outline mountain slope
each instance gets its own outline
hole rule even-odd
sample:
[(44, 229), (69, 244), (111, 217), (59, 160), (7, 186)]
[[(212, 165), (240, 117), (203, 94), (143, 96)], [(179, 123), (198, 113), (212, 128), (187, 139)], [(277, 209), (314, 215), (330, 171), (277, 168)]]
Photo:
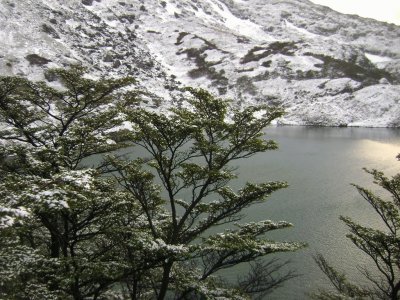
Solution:
[(16, 2), (9, 0), (0, 0), (1, 49), (1, 73), (27, 76), (33, 79), (42, 79), (44, 68), (80, 63), (89, 66), (93, 76), (110, 75), (115, 76), (130, 75), (136, 78), (141, 89), (147, 90), (148, 96), (145, 100), (148, 106), (159, 109), (181, 104), (181, 95), (177, 87), (185, 85), (197, 86), (210, 89), (221, 96), (236, 99), (238, 105), (250, 105), (254, 103), (265, 103), (285, 106), (288, 115), (278, 122), (286, 124), (302, 124), (399, 127), (400, 123), (400, 27), (354, 16), (344, 15), (305, 0), (168, 0), (164, 1), (148, 0), (88, 0), (56, 1), (44, 0)]

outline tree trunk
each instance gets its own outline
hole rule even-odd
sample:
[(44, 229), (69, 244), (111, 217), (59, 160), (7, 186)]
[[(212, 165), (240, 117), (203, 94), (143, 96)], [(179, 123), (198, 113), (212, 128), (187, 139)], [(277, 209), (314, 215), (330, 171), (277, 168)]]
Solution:
[(73, 299), (76, 300), (83, 300), (82, 294), (81, 294), (79, 286), (79, 279), (76, 277), (75, 277), (73, 286), (72, 287), (73, 291), (72, 289)]
[(50, 255), (53, 258), (59, 258), (60, 256), (60, 245), (59, 240), (57, 236), (51, 232), (50, 231), (51, 236)]
[(130, 296), (131, 294), (131, 300), (138, 300), (139, 298), (138, 289), (138, 285), (139, 279), (138, 279), (135, 277), (132, 282), (131, 287)]
[(157, 300), (163, 300), (165, 297), (168, 289), (170, 277), (170, 272), (172, 268), (173, 262), (168, 260), (167, 261), (164, 265), (163, 275), (161, 285), (158, 296)]

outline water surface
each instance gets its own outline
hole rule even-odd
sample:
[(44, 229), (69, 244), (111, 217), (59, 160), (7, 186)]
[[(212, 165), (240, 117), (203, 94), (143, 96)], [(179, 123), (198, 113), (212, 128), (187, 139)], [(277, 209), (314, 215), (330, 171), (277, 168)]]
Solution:
[(367, 265), (371, 262), (345, 237), (347, 229), (338, 218), (342, 215), (349, 216), (363, 224), (373, 226), (380, 226), (377, 216), (350, 183), (355, 183), (376, 190), (380, 188), (372, 183), (372, 177), (361, 169), (365, 167), (379, 169), (390, 175), (400, 172), (400, 163), (394, 158), (400, 151), (400, 129), (364, 128), (330, 128), (308, 127), (273, 127), (266, 130), (266, 137), (276, 140), (279, 144), (279, 150), (270, 151), (240, 162), (238, 186), (247, 181), (283, 180), (288, 182), (290, 187), (273, 194), (267, 202), (249, 208), (246, 212), (246, 221), (253, 221), (265, 219), (285, 220), (294, 224), (294, 228), (277, 231), (271, 237), (276, 240), (303, 241), (308, 243), (308, 248), (294, 253), (279, 255), (293, 261), (292, 265), (302, 276), (286, 283), (284, 287), (276, 291), (270, 299), (308, 299), (307, 292), (315, 291), (316, 287), (323, 287), (326, 281), (311, 257), (318, 252), (322, 252), (331, 263), (339, 269), (345, 270), (351, 278), (358, 280), (356, 265)]
[[(383, 171), (390, 176), (400, 172), (400, 162), (395, 159), (400, 150), (400, 129), (370, 128), (281, 127), (271, 127), (266, 129), (266, 138), (279, 142), (279, 149), (260, 154), (248, 159), (237, 161), (239, 178), (233, 182), (232, 187), (238, 189), (246, 182), (287, 181), (290, 186), (274, 193), (265, 203), (254, 205), (245, 211), (244, 222), (256, 221), (265, 219), (289, 221), (294, 224), (293, 228), (276, 231), (268, 237), (278, 241), (300, 241), (308, 243), (308, 248), (292, 253), (278, 254), (279, 258), (292, 260), (291, 268), (296, 270), (301, 276), (289, 282), (265, 299), (308, 299), (307, 293), (315, 291), (319, 287), (329, 286), (327, 282), (311, 257), (317, 253), (323, 253), (328, 260), (340, 270), (346, 271), (351, 279), (360, 280), (356, 266), (372, 264), (345, 236), (348, 230), (339, 219), (340, 215), (349, 216), (363, 225), (381, 226), (376, 214), (361, 197), (350, 183), (355, 183), (376, 190), (380, 189), (372, 183), (372, 177), (361, 169), (365, 167), (370, 169), (375, 168)], [(242, 265), (233, 271), (227, 271), (223, 274), (231, 280), (246, 269)], [(127, 149), (131, 157), (144, 155), (139, 148)]]

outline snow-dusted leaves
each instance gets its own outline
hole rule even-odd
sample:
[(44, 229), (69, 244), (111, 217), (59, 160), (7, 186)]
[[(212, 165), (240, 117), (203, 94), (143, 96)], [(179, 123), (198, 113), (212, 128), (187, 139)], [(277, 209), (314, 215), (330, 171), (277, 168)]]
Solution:
[(294, 251), (305, 246), (303, 243), (289, 242), (277, 242), (265, 239), (260, 239), (259, 237), (270, 231), (283, 228), (291, 227), (293, 225), (285, 221), (277, 222), (273, 222), (269, 220), (265, 220), (257, 223), (239, 224), (236, 225), (240, 228), (236, 230), (227, 230), (223, 233), (219, 233), (203, 239), (203, 250), (227, 251), (238, 252), (252, 252), (264, 255), (268, 253), (291, 251)]
[[(276, 149), (276, 143), (262, 139), (262, 129), (283, 112), (263, 106), (237, 110), (231, 108), (228, 101), (216, 98), (205, 90), (188, 89), (190, 106), (173, 109), (166, 115), (132, 107), (135, 96), (116, 91), (132, 83), (132, 79), (119, 79), (94, 81), (84, 76), (81, 68), (70, 69), (50, 71), (63, 87), (55, 89), (43, 83), (32, 83), (22, 79), (3, 78), (0, 94), (0, 122), (7, 123), (0, 133), (3, 144), (0, 153), (0, 232), (5, 251), (11, 250), (9, 243), (14, 236), (16, 245), (28, 247), (34, 261), (41, 261), (36, 254), (41, 256), (49, 268), (40, 268), (26, 284), (41, 287), (64, 297), (72, 296), (78, 299), (119, 293), (113, 287), (127, 288), (132, 298), (163, 298), (170, 294), (178, 298), (241, 299), (247, 295), (235, 287), (223, 285), (214, 272), (276, 252), (294, 251), (304, 246), (300, 243), (270, 241), (265, 236), (269, 231), (290, 227), (290, 223), (266, 221), (237, 225), (237, 229), (206, 237), (209, 229), (219, 225), (240, 221), (242, 210), (252, 204), (263, 201), (272, 193), (287, 186), (285, 182), (248, 183), (241, 189), (234, 191), (228, 185), (237, 175), (231, 164), (233, 160), (249, 157), (256, 153)], [(140, 146), (145, 153), (144, 157), (132, 160), (118, 156), (117, 150), (130, 144)], [(107, 154), (105, 160), (92, 168), (84, 167), (86, 160), (96, 154)], [(20, 115), (12, 109), (12, 103), (21, 111)], [(185, 265), (190, 265), (190, 270), (184, 270)]]

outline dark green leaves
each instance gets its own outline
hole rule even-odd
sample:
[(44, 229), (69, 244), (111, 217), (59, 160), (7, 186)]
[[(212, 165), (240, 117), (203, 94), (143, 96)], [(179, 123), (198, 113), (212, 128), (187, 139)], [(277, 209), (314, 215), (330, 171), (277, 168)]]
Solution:
[[(230, 299), (243, 299), (248, 295), (234, 287), (228, 287), (214, 274), (218, 270), (253, 261), (270, 253), (294, 251), (304, 246), (300, 243), (271, 241), (265, 236), (271, 231), (289, 227), (290, 223), (265, 220), (257, 223), (236, 224), (236, 229), (208, 236), (209, 230), (219, 225), (232, 224), (241, 220), (244, 209), (256, 203), (263, 202), (275, 191), (287, 187), (285, 182), (248, 183), (236, 191), (229, 186), (230, 181), (238, 176), (233, 161), (277, 148), (277, 143), (263, 139), (265, 127), (274, 119), (282, 115), (282, 111), (264, 106), (234, 109), (229, 101), (217, 98), (205, 90), (187, 88), (187, 106), (172, 109), (166, 114), (136, 107), (140, 92), (123, 89), (134, 82), (132, 78), (92, 80), (80, 66), (67, 70), (49, 70), (46, 77), (53, 80), (51, 86), (43, 82), (30, 82), (24, 79), (12, 77), (0, 78), (0, 139), (3, 143), (0, 149), (0, 255), (10, 259), (0, 260), (4, 276), (0, 281), (16, 299), (31, 289), (36, 297), (85, 299), (125, 297), (125, 286), (131, 299), (174, 297), (178, 299), (198, 299), (224, 296)], [(118, 157), (117, 150), (134, 144), (144, 149), (143, 157), (132, 159)], [(106, 153), (106, 159), (91, 169), (84, 166), (88, 158)], [(253, 289), (250, 283), (246, 283), (246, 292), (263, 293), (271, 285), (258, 281), (262, 288)], [(26, 252), (25, 257), (19, 257), (19, 249)], [(29, 266), (35, 266), (36, 270), (28, 273)]]

